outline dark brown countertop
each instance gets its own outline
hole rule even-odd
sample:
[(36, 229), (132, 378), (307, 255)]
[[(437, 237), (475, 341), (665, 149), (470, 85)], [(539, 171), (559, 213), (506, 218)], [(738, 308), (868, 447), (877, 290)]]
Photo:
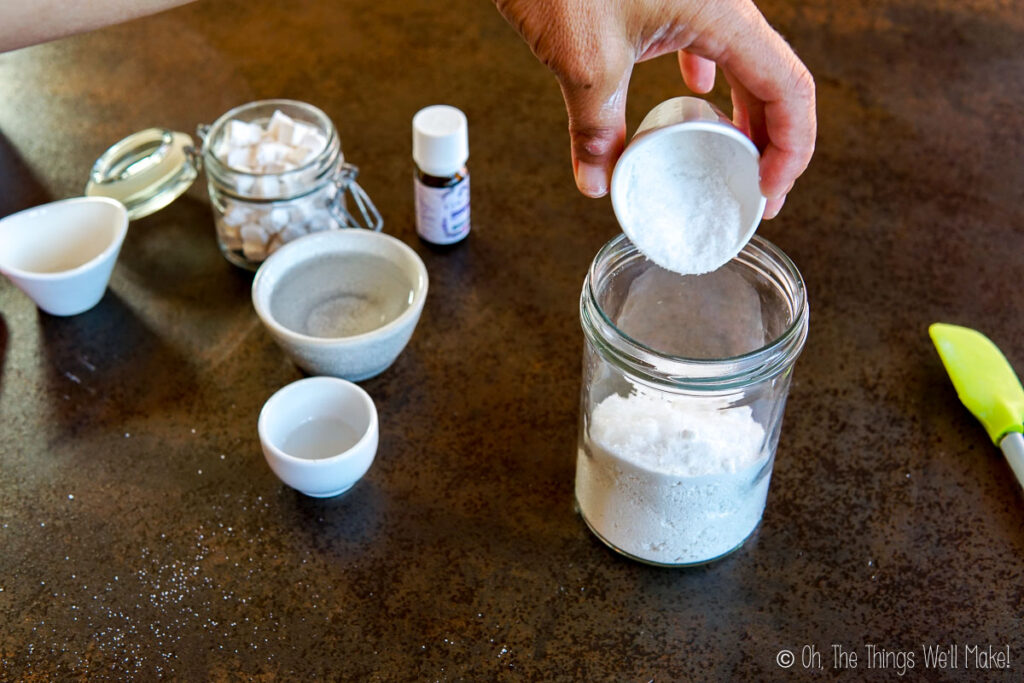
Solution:
[[(166, 210), (133, 223), (106, 296), (93, 311), (66, 320), (42, 314), (5, 279), (0, 289), (0, 679), (328, 677), (357, 680), (780, 680), (838, 674), (833, 645), (860, 656), (848, 680), (895, 680), (894, 659), (869, 671), (869, 647), (916, 653), (910, 679), (1018, 680), (1024, 667), (1024, 498), (999, 452), (958, 402), (925, 331), (940, 319), (982, 329), (1024, 372), (1024, 124), (1024, 16), (1011, 1), (764, 2), (761, 7), (807, 62), (819, 83), (820, 135), (816, 156), (779, 217), (759, 230), (793, 257), (807, 281), (812, 309), (809, 341), (797, 364), (764, 521), (747, 545), (723, 561), (695, 570), (661, 570), (621, 559), (592, 536), (572, 508), (581, 353), (577, 295), (591, 257), (618, 229), (607, 200), (585, 200), (572, 185), (563, 103), (555, 82), (489, 4), (354, 0), (330, 3), (207, 2), (74, 39), (0, 55), (0, 216), (43, 202), (80, 194), (93, 159), (126, 133), (155, 125), (191, 132), (238, 103), (287, 96), (324, 108), (339, 127), (345, 151), (384, 215), (385, 228), (421, 253), (431, 276), (431, 292), (413, 342), (390, 370), (361, 384), (375, 398), (382, 426), (379, 456), (366, 478), (345, 496), (324, 502), (304, 497), (281, 484), (263, 461), (256, 433), (257, 411), (274, 390), (302, 376), (274, 345), (250, 308), (249, 275), (228, 264), (217, 251), (204, 182)], [(410, 120), (417, 108), (438, 101), (460, 106), (469, 115), (474, 233), (460, 249), (440, 254), (419, 243), (412, 227)], [(629, 92), (630, 131), (651, 106), (684, 90), (669, 57), (639, 66)], [(1012, 671), (925, 671), (921, 645), (1008, 649)], [(782, 648), (795, 652), (797, 664), (786, 673), (775, 662)], [(822, 672), (803, 669), (811, 647), (819, 653)]]

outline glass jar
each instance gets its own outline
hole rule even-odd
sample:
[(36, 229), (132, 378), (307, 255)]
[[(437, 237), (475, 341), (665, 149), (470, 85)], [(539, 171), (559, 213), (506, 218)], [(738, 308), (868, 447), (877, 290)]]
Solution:
[[(310, 104), (291, 100), (262, 100), (239, 106), (225, 113), (210, 126), (198, 126), (197, 133), (202, 141), (202, 155), (215, 222), (219, 248), (229, 262), (254, 271), (264, 259), (285, 243), (306, 234), (338, 228), (359, 227), (380, 230), (383, 223), (376, 207), (355, 180), (359, 169), (345, 162), (337, 130), (325, 113)], [(233, 165), (231, 123), (239, 122), (267, 128), (276, 112), (283, 114), (290, 120), (316, 131), (323, 147), (289, 170), (254, 172), (248, 167)], [(352, 197), (357, 215), (347, 209), (346, 192)]]
[[(252, 270), (284, 243), (308, 233), (340, 228), (382, 229), (381, 215), (356, 180), (358, 167), (345, 162), (337, 130), (326, 114), (314, 106), (294, 100), (279, 99), (251, 102), (228, 111), (210, 126), (197, 126), (202, 148), (198, 150), (188, 134), (155, 127), (134, 133), (108, 148), (94, 164), (84, 194), (111, 197), (125, 204), (130, 220), (142, 218), (162, 209), (184, 193), (205, 167), (218, 244), (223, 254), (231, 263)], [(238, 123), (265, 131), (275, 123), (296, 134), (310, 134), (316, 141), (315, 147), (306, 147), (301, 140), (289, 140), (292, 148), (275, 138), (276, 152), (288, 155), (303, 150), (302, 157), (289, 157), (277, 169), (261, 162), (259, 173), (250, 165), (241, 167), (231, 150), (237, 150)], [(351, 199), (356, 211), (348, 210), (346, 196)]]
[(687, 566), (709, 562), (736, 550), (752, 534), (762, 518), (793, 365), (805, 342), (808, 326), (808, 309), (804, 284), (796, 266), (776, 247), (756, 235), (731, 262), (710, 274), (682, 276), (663, 269), (646, 259), (623, 234), (603, 246), (591, 265), (581, 293), (580, 314), (585, 338), (575, 495), (577, 509), (592, 532), (613, 549), (636, 560), (660, 566)]

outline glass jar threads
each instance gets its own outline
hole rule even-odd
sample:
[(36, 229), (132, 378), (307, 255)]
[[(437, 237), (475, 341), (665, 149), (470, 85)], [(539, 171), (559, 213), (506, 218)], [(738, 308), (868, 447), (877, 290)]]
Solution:
[(663, 269), (646, 259), (623, 234), (603, 246), (591, 265), (581, 293), (580, 315), (585, 338), (575, 494), (577, 508), (590, 529), (606, 544), (628, 557), (655, 565), (684, 566), (710, 562), (740, 547), (762, 519), (792, 369), (807, 336), (808, 312), (804, 283), (794, 264), (776, 247), (756, 235), (730, 263), (708, 274), (682, 276)]

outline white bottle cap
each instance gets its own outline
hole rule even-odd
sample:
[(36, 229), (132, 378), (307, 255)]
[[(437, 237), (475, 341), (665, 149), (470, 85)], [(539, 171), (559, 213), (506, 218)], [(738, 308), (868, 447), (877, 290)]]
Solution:
[(457, 108), (447, 105), (433, 105), (422, 109), (413, 116), (413, 160), (422, 172), (432, 176), (445, 177), (454, 175), (466, 164), (469, 155), (468, 146), (468, 127), (466, 115)]

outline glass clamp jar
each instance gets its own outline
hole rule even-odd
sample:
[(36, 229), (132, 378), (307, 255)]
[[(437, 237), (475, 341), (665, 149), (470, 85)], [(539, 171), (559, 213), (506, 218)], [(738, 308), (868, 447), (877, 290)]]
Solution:
[(732, 261), (710, 274), (683, 276), (663, 269), (646, 259), (623, 234), (603, 246), (590, 266), (581, 294), (580, 315), (585, 338), (575, 492), (576, 507), (589, 528), (609, 547), (636, 560), (660, 566), (687, 566), (709, 562), (736, 550), (752, 534), (762, 518), (793, 366), (807, 337), (808, 311), (804, 283), (793, 262), (766, 240), (755, 236)]
[[(211, 125), (196, 127), (202, 146), (197, 150), (188, 134), (156, 128), (138, 132), (113, 145), (95, 162), (84, 194), (114, 197), (126, 205), (133, 220), (160, 210), (186, 191), (201, 169), (205, 170), (219, 248), (230, 263), (255, 271), (265, 258), (286, 242), (309, 233), (339, 228), (362, 228), (380, 231), (383, 223), (380, 213), (357, 181), (358, 168), (345, 161), (336, 127), (323, 111), (309, 104), (292, 100), (278, 99), (250, 102), (226, 112)], [(239, 165), (231, 154), (236, 123), (266, 128), (275, 116), (283, 117), (314, 136), (318, 145), (296, 164), (271, 169), (272, 163), (256, 170), (247, 165)]]
[[(356, 181), (358, 170), (354, 165), (345, 163), (336, 129), (326, 114), (309, 104), (286, 100), (266, 100), (247, 104), (228, 111), (209, 127), (200, 126), (196, 132), (203, 142), (202, 153), (220, 249), (228, 260), (243, 267), (254, 268), (281, 245), (305, 234), (324, 230), (353, 227), (381, 230), (382, 222), (379, 212)], [(230, 146), (230, 126), (235, 122), (266, 127), (277, 111), (291, 120), (313, 128), (324, 141), (322, 148), (305, 162), (290, 170), (255, 172), (232, 165), (228, 150)], [(359, 217), (347, 209), (346, 194), (350, 195)]]

